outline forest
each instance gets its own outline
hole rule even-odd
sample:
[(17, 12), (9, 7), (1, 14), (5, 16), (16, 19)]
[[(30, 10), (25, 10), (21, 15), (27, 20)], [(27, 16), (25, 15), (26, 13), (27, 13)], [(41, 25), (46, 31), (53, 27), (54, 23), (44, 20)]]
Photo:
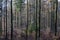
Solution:
[(60, 40), (60, 13), (59, 15), (60, 11), (60, 1), (58, 0), (0, 0), (0, 40)]

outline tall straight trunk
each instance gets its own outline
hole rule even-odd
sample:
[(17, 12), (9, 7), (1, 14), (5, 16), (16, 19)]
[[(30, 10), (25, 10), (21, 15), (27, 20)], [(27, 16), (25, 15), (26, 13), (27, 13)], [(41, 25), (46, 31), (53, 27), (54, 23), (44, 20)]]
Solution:
[(2, 0), (0, 0), (0, 37), (2, 33), (2, 2), (1, 4)]
[(51, 3), (52, 6), (51, 11), (51, 31), (54, 32), (55, 32), (55, 26), (54, 21), (55, 23), (54, 18), (55, 18), (54, 15), (55, 15), (54, 12), (55, 14), (54, 9), (55, 8), (54, 5), (55, 7), (54, 2), (53, 0)]
[(0, 37), (2, 33), (2, 5), (0, 8), (1, 13), (0, 11)]
[(58, 0), (54, 0), (51, 2), (53, 2), (52, 6), (53, 4), (52, 8), (51, 13), (51, 31), (55, 33), (56, 36), (57, 30), (57, 12), (58, 4)]
[(2, 32), (2, 17), (0, 17), (0, 36)]

